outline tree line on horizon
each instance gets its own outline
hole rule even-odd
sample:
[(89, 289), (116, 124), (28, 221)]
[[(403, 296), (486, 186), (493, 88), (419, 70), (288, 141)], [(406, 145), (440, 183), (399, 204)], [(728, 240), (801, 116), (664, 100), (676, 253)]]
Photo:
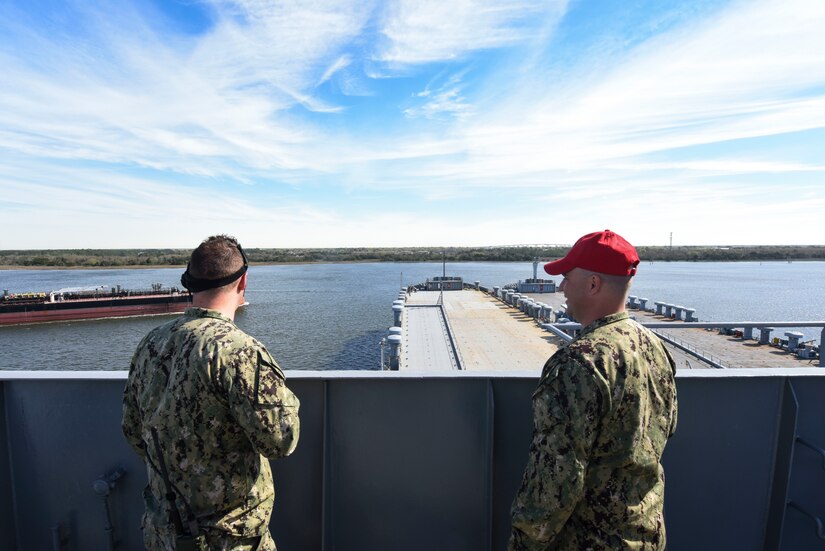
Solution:
[[(536, 258), (547, 260), (562, 257), (570, 246), (548, 246), (448, 247), (378, 248), (269, 248), (245, 249), (251, 263), (369, 262), (467, 262), (480, 261), (503, 262), (528, 262)], [(0, 250), (0, 267), (109, 267), (180, 266), (186, 264), (191, 251), (182, 249), (60, 249), (54, 250)], [(642, 261), (768, 261), (825, 260), (825, 246), (733, 246), (721, 247), (699, 246), (639, 246), (637, 250)]]

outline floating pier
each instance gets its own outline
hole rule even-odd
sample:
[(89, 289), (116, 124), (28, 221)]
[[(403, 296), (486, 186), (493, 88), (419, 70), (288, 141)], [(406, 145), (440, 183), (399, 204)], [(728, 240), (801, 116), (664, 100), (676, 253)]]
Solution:
[[(476, 282), (458, 289), (453, 285), (441, 287), (452, 292), (404, 289), (393, 305), (394, 324), (401, 327), (387, 338), (390, 359), (381, 363), (388, 369), (424, 371), (472, 370), (477, 371), (507, 371), (540, 370), (548, 358), (578, 332), (580, 325), (567, 316), (564, 295), (557, 292), (522, 293), (513, 286), (487, 288)], [(779, 328), (822, 327), (825, 342), (825, 321), (783, 322), (729, 322), (699, 321), (694, 308), (660, 301), (652, 302), (646, 297), (629, 296), (627, 305), (630, 315), (659, 335), (674, 358), (679, 369), (708, 368), (771, 368), (825, 366), (816, 344), (801, 342), (802, 334), (794, 331), (784, 331), (785, 338), (770, 335)], [(432, 279), (422, 289), (432, 289)], [(462, 278), (452, 277), (447, 279), (452, 283)]]
[(466, 289), (460, 292), (419, 291), (409, 295), (403, 308), (402, 327), (402, 346), (399, 365), (399, 370), (412, 369), (419, 371), (438, 371), (455, 369), (480, 371), (525, 370), (540, 368), (563, 341), (542, 330), (530, 316), (507, 305), (484, 291)]

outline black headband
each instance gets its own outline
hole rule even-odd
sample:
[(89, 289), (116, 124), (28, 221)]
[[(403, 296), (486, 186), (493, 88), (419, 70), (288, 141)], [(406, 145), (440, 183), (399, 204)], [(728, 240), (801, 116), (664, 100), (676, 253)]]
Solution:
[(216, 279), (203, 279), (192, 276), (189, 272), (190, 265), (187, 263), (187, 268), (181, 277), (181, 284), (188, 290), (193, 293), (214, 289), (228, 284), (240, 278), (248, 270), (248, 260), (246, 255), (240, 244), (236, 244), (237, 248), (241, 255), (243, 260), (243, 266), (234, 273), (224, 277)]

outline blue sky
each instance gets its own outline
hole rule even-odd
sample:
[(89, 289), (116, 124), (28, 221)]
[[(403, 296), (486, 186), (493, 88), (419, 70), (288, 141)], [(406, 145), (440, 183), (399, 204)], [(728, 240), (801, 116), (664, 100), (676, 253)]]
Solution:
[(586, 232), (609, 228), (642, 245), (684, 245), (765, 244), (824, 244), (825, 226), (825, 3), (820, 0), (736, 1), (386, 0), (280, 2), (171, 0), (123, 2), (3, 0), (0, 23), (0, 249), (192, 247), (208, 234), (231, 233), (249, 247), (314, 247), (569, 244)]

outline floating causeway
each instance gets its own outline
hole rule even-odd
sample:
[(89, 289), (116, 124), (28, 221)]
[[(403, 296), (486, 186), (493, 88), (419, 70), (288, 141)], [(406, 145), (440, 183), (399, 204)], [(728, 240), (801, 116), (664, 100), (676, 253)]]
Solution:
[[(562, 340), (541, 328), (537, 320), (482, 290), (465, 289), (460, 291), (419, 291), (408, 294), (403, 312), (402, 325), (403, 342), (399, 362), (399, 370), (430, 371), (466, 370), (471, 371), (540, 371), (547, 359), (563, 344)], [(665, 345), (671, 353), (679, 370), (717, 367), (721, 365), (727, 368), (765, 368), (816, 367), (820, 361), (800, 358), (782, 349), (750, 339), (722, 334), (718, 330), (684, 327), (684, 322), (645, 310), (629, 309), (630, 314), (641, 323), (665, 323), (673, 326), (654, 330), (665, 338)], [(563, 293), (522, 294), (550, 306), (557, 312), (565, 301)], [(712, 361), (704, 361), (691, 351)]]
[[(458, 369), (482, 371), (513, 371), (540, 370), (548, 358), (557, 350), (562, 341), (540, 328), (532, 318), (482, 291), (464, 290), (443, 293), (443, 305), (438, 306), (439, 291), (421, 291), (409, 294), (402, 319), (403, 341), (399, 370), (410, 369), (424, 371)], [(451, 336), (458, 358), (457, 362), (451, 360)]]

